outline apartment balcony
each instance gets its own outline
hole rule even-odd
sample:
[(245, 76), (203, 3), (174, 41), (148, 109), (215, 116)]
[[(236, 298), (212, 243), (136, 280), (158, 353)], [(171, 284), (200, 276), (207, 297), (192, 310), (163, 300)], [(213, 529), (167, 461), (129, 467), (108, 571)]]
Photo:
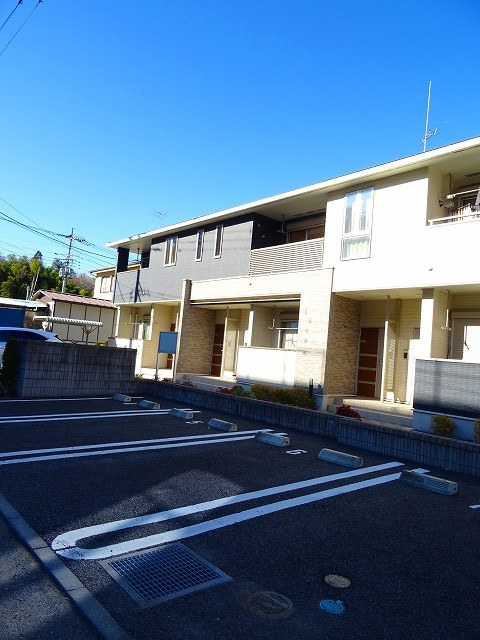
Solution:
[(469, 205), (453, 208), (448, 209), (448, 215), (444, 217), (431, 219), (427, 222), (429, 226), (435, 226), (441, 224), (447, 224), (463, 222), (470, 222), (476, 220), (480, 220), (480, 207)]
[(262, 275), (285, 272), (300, 271), (318, 269), (322, 268), (323, 260), (323, 256), (324, 238), (310, 240), (252, 250), (250, 257), (250, 266), (249, 275)]

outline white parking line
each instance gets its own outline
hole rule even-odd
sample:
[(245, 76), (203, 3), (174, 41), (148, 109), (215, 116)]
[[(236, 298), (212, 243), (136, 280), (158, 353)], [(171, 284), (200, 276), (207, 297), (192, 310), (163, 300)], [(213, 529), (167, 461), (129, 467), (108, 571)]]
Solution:
[[(214, 434), (202, 434), (187, 436), (182, 436), (156, 439), (127, 441), (103, 443), (88, 445), (80, 445), (67, 447), (43, 449), (23, 450), (0, 453), (0, 458), (8, 458), (16, 456), (33, 456), (37, 454), (42, 454), (63, 452), (80, 451), (94, 449), (100, 449), (108, 447), (127, 447), (135, 445), (148, 444), (155, 444), (179, 441), (199, 440), (205, 438), (217, 438), (221, 435), (216, 433)], [(243, 435), (257, 434), (260, 430), (248, 430), (230, 434), (230, 433), (223, 434), (228, 437)]]
[(315, 478), (308, 480), (227, 497), (143, 516), (86, 527), (70, 531), (57, 536), (52, 543), (52, 549), (64, 557), (79, 560), (95, 560), (142, 549), (172, 541), (194, 536), (205, 532), (224, 527), (282, 510), (396, 480), (400, 477), (400, 473), (391, 474), (310, 494), (257, 507), (197, 524), (112, 545), (90, 549), (81, 548), (76, 545), (79, 540), (125, 529), (163, 521), (242, 502), (305, 488), (311, 486), (324, 484), (403, 466), (403, 463), (394, 462)]
[[(25, 463), (32, 463), (55, 460), (116, 454), (152, 450), (157, 450), (214, 444), (221, 444), (227, 442), (254, 439), (256, 435), (244, 435), (240, 436), (237, 431), (234, 436), (229, 438), (224, 435), (213, 434), (215, 437), (210, 440), (200, 439), (204, 436), (192, 436), (196, 439), (189, 442), (176, 442), (172, 444), (166, 444), (132, 447), (133, 446), (97, 450), (93, 451), (78, 451), (74, 453), (69, 453), (46, 455), (32, 455), (27, 457), (4, 460), (0, 461), (0, 466)], [(254, 434), (259, 433), (256, 430)]]
[(25, 423), (74, 420), (85, 419), (126, 417), (147, 415), (167, 415), (170, 409), (161, 409), (159, 410), (142, 410), (134, 411), (128, 410), (122, 411), (100, 412), (94, 412), (59, 414), (46, 414), (29, 416), (13, 417), (4, 416), (0, 417), (0, 425), (4, 424)]
[[(66, 401), (70, 402), (75, 401), (105, 400), (112, 400), (112, 395), (107, 397), (90, 397), (60, 398), (48, 398), (26, 399), (18, 399), (2, 400), (2, 404), (9, 403), (21, 403), (22, 405), (26, 403), (39, 402), (62, 402)], [(137, 397), (141, 399), (141, 396)]]

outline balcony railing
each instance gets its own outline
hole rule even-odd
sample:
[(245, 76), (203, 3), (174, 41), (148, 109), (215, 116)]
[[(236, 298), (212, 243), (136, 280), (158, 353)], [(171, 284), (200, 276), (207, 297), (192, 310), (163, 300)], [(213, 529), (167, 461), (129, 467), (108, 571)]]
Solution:
[(285, 272), (319, 269), (322, 268), (323, 260), (323, 256), (324, 238), (310, 240), (252, 250), (250, 257), (250, 266), (249, 275), (261, 275)]
[(460, 208), (450, 209), (449, 215), (445, 217), (432, 219), (428, 221), (428, 225), (431, 226), (441, 224), (459, 222), (466, 222), (474, 220), (480, 220), (480, 208), (477, 212), (477, 207), (473, 207), (469, 205)]

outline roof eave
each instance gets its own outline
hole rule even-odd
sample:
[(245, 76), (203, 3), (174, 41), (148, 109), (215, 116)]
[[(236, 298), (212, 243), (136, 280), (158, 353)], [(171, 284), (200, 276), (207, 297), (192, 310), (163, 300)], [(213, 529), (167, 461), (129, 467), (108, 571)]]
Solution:
[(442, 147), (426, 152), (418, 154), (333, 178), (307, 186), (213, 213), (202, 216), (119, 240), (107, 243), (106, 246), (112, 248), (128, 247), (133, 243), (144, 239), (167, 235), (178, 231), (200, 226), (212, 222), (224, 220), (239, 214), (252, 212), (263, 206), (280, 202), (317, 191), (330, 191), (344, 187), (350, 184), (374, 178), (380, 178), (389, 174), (428, 166), (433, 161), (480, 145), (480, 136), (471, 139)]

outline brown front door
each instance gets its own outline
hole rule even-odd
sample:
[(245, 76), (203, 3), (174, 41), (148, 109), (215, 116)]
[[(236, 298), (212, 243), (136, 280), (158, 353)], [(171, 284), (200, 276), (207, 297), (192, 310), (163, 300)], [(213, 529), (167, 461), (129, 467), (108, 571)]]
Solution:
[(221, 375), (221, 370), (224, 338), (225, 326), (224, 324), (215, 324), (214, 335), (213, 348), (212, 352), (211, 375), (218, 377)]
[(374, 398), (377, 379), (377, 375), (379, 332), (379, 328), (361, 328), (357, 383), (357, 395)]

